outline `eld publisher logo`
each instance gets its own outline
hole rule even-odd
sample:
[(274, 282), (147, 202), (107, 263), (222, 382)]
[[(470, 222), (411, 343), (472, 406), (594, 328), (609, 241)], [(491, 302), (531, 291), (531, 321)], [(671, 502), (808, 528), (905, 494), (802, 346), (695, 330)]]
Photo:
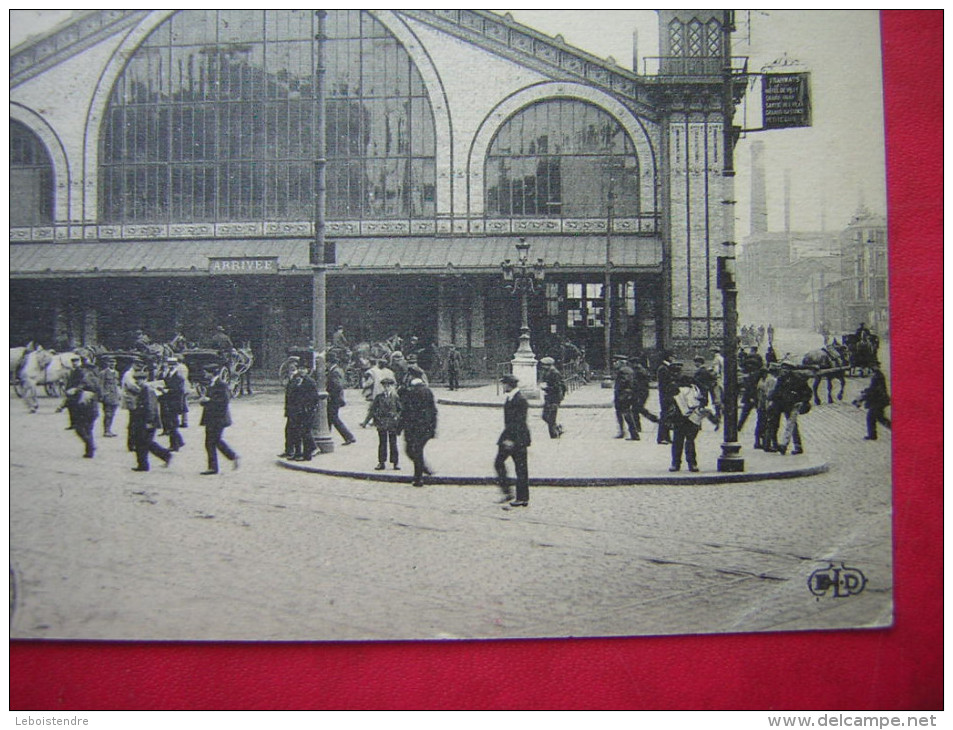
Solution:
[(833, 563), (829, 563), (828, 567), (814, 571), (809, 577), (808, 584), (811, 593), (819, 599), (826, 596), (830, 596), (834, 598), (844, 598), (860, 594), (866, 588), (867, 580), (860, 570), (846, 567), (842, 562), (838, 568)]

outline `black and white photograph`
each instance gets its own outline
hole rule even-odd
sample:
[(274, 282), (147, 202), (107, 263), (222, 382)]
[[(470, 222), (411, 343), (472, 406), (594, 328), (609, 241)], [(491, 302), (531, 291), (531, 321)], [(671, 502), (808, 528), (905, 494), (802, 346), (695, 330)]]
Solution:
[(178, 641), (369, 641), (652, 636), (888, 628), (893, 624), (890, 323), (883, 92), (879, 14), (874, 10), (16, 10), (10, 11), (9, 474), (10, 635), (12, 639)]

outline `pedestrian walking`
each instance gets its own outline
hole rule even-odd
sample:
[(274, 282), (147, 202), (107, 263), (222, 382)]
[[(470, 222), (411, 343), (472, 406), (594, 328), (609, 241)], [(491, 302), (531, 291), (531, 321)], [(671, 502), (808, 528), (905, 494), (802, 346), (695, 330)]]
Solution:
[(163, 391), (159, 398), (159, 402), (162, 427), (162, 434), (168, 436), (170, 440), (169, 450), (173, 452), (179, 451), (185, 442), (179, 431), (184, 406), (186, 398), (186, 380), (178, 366), (179, 362), (177, 357), (171, 356), (166, 359), (164, 370), (162, 374)]
[(454, 390), (459, 389), (459, 372), (461, 367), (462, 361), (461, 355), (455, 346), (451, 344), (448, 351), (447, 358), (447, 363), (448, 385), (449, 390)]
[(397, 437), (401, 430), (402, 402), (396, 391), (396, 382), (393, 377), (387, 376), (382, 379), (383, 391), (377, 395), (371, 405), (369, 417), (377, 429), (379, 441), (377, 470), (384, 470), (389, 457), (393, 470), (399, 470), (399, 454), (397, 442)]
[(207, 380), (206, 393), (199, 401), (203, 408), (200, 425), (205, 427), (205, 446), (207, 454), (207, 470), (200, 475), (219, 474), (218, 456), (219, 452), (231, 461), (234, 469), (238, 469), (240, 463), (239, 456), (222, 439), (224, 430), (232, 424), (229, 407), (230, 394), (227, 386), (221, 379), (221, 366), (210, 364), (203, 369)]
[(878, 360), (874, 360), (871, 364), (872, 373), (869, 385), (854, 402), (855, 406), (859, 407), (863, 404), (867, 409), (867, 434), (863, 439), (868, 440), (878, 440), (877, 425), (879, 423), (889, 429), (892, 428), (891, 420), (884, 415), (884, 411), (890, 404), (890, 398), (885, 378)]
[(84, 362), (80, 356), (72, 356), (70, 364), (71, 368), (67, 375), (65, 387), (65, 406), (69, 412), (71, 427), (84, 444), (84, 458), (93, 458), (95, 453), (93, 428), (99, 412), (100, 390), (99, 378), (88, 363)]
[[(500, 378), (505, 393), (504, 410), (504, 428), (497, 442), (498, 449), (494, 464), (499, 486), (502, 493), (501, 502), (507, 503), (504, 508), (527, 507), (529, 502), (528, 459), (527, 449), (531, 444), (531, 436), (528, 424), (528, 403), (525, 397), (518, 389), (518, 380), (514, 375), (506, 374)], [(516, 493), (514, 498), (508, 479), (506, 463), (507, 459), (512, 459), (514, 464)]]
[(426, 463), (424, 452), (427, 442), (436, 436), (437, 414), (436, 402), (432, 392), (421, 379), (417, 378), (411, 381), (401, 397), (401, 420), (405, 441), (406, 454), (414, 464), (413, 486), (423, 487), (423, 476), (433, 474)]
[(636, 425), (636, 416), (633, 411), (634, 399), (635, 372), (629, 363), (628, 358), (623, 355), (616, 355), (616, 371), (614, 381), (613, 403), (618, 427), (616, 438), (623, 439), (627, 430), (631, 440), (635, 441), (640, 439), (639, 431)]
[(335, 354), (329, 352), (328, 359), (327, 379), (326, 377), (328, 397), (327, 416), (329, 429), (333, 427), (344, 440), (343, 447), (355, 443), (356, 439), (343, 422), (339, 412), (342, 407), (346, 405), (345, 396), (346, 375)]
[(754, 448), (763, 450), (767, 452), (776, 452), (778, 445), (778, 433), (780, 418), (780, 411), (775, 396), (780, 365), (775, 362), (768, 364), (757, 385), (757, 400), (756, 421), (754, 439)]
[(108, 438), (117, 437), (112, 428), (114, 418), (121, 402), (121, 394), (120, 375), (116, 367), (116, 361), (114, 357), (108, 356), (103, 358), (103, 363), (99, 374), (101, 399), (103, 414), (103, 436)]
[(145, 472), (150, 470), (149, 457), (150, 453), (160, 458), (166, 467), (170, 464), (173, 453), (155, 442), (155, 434), (161, 423), (160, 407), (157, 394), (147, 380), (147, 375), (143, 370), (136, 370), (133, 375), (137, 388), (134, 405), (130, 412), (130, 431), (136, 457), (137, 465), (132, 471)]
[(789, 362), (783, 362), (781, 366), (781, 372), (775, 390), (774, 400), (780, 413), (785, 419), (784, 429), (778, 441), (778, 453), (782, 455), (786, 454), (788, 446), (793, 442), (792, 456), (803, 453), (803, 446), (798, 423), (798, 416), (808, 412), (811, 406), (812, 391), (806, 377), (796, 372), (796, 366)]
[(558, 422), (558, 413), (559, 407), (564, 398), (566, 391), (565, 383), (561, 374), (555, 366), (555, 360), (551, 357), (544, 357), (539, 361), (542, 368), (542, 380), (540, 384), (544, 391), (544, 402), (542, 412), (542, 419), (547, 425), (550, 438), (559, 438), (564, 432), (564, 428)]
[(701, 423), (706, 416), (707, 396), (695, 383), (691, 376), (683, 375), (675, 382), (677, 389), (673, 398), (673, 406), (669, 412), (670, 424), (672, 428), (673, 437), (671, 447), (672, 456), (670, 472), (680, 471), (683, 454), (690, 472), (699, 472), (695, 440), (701, 428)]

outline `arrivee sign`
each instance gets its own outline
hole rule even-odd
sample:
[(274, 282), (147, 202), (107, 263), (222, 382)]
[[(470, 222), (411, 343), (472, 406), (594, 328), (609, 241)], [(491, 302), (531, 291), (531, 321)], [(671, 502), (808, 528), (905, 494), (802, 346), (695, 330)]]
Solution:
[(209, 274), (237, 275), (256, 274), (278, 274), (278, 257), (227, 257), (217, 258), (209, 257)]

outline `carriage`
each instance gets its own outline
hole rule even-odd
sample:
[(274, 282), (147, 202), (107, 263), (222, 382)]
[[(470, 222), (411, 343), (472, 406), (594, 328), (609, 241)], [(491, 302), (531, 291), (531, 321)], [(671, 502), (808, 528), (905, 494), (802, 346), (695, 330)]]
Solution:
[(210, 348), (194, 348), (178, 353), (177, 357), (185, 364), (189, 372), (189, 381), (199, 395), (204, 395), (205, 386), (204, 371), (210, 365), (218, 368), (221, 380), (228, 385), (231, 395), (236, 398), (244, 392), (250, 393), (250, 388), (243, 390), (247, 385), (248, 373), (254, 361), (249, 348), (234, 348), (230, 351), (222, 351)]
[(863, 338), (856, 333), (848, 333), (841, 336), (841, 342), (849, 354), (849, 362), (850, 374), (869, 375), (871, 369), (878, 360), (878, 354), (880, 341), (878, 336), (872, 333)]

